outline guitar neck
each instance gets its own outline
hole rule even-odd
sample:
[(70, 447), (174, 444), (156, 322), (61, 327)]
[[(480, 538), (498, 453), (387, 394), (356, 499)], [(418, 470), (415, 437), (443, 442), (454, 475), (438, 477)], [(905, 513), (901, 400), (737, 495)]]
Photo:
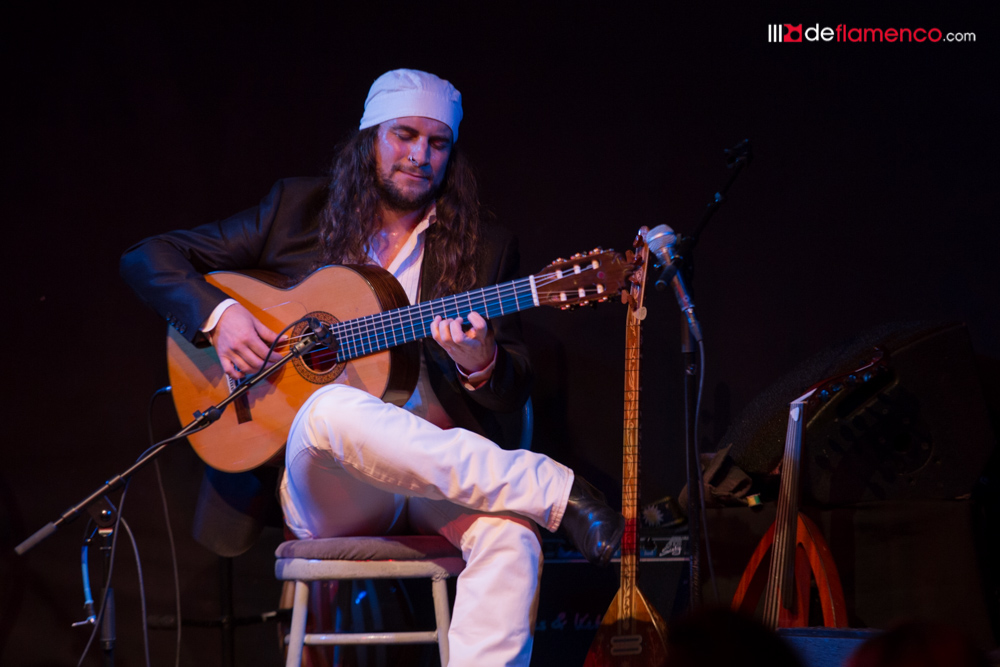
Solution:
[(632, 619), (636, 613), (632, 606), (636, 598), (638, 562), (640, 422), (640, 384), (641, 322), (645, 317), (644, 292), (649, 254), (648, 248), (643, 239), (637, 254), (642, 268), (635, 277), (635, 283), (630, 291), (626, 327), (624, 395), (622, 512), (626, 525), (621, 544), (620, 619)]
[(621, 586), (623, 593), (630, 593), (635, 589), (637, 569), (638, 515), (639, 492), (638, 488), (639, 466), (639, 420), (640, 376), (639, 367), (641, 340), (641, 333), (639, 322), (630, 316), (626, 332), (623, 443), (623, 481), (622, 512), (626, 522), (626, 526), (621, 545)]
[(623, 489), (622, 512), (625, 519), (625, 528), (621, 543), (621, 587), (603, 618), (586, 658), (584, 667), (649, 667), (666, 664), (665, 624), (661, 616), (644, 598), (637, 584), (638, 557), (639, 449), (639, 430), (640, 408), (639, 396), (641, 331), (640, 324), (646, 314), (643, 298), (649, 252), (645, 239), (647, 229), (642, 227), (634, 245), (638, 249), (634, 255), (638, 268), (632, 277), (632, 287), (622, 298), (629, 306), (626, 323), (623, 459)]
[(364, 317), (335, 323), (331, 328), (338, 341), (337, 362), (344, 362), (431, 336), (431, 324), (437, 315), (445, 319), (466, 318), (474, 311), (489, 319), (531, 308), (540, 304), (534, 275), (505, 283), (378, 313)]

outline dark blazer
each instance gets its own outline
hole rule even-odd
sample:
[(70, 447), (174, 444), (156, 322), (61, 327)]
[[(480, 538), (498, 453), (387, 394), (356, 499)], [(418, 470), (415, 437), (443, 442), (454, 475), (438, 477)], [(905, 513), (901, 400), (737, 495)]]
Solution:
[[(120, 268), (122, 276), (141, 298), (191, 342), (206, 343), (198, 328), (227, 294), (205, 282), (202, 274), (218, 270), (264, 269), (299, 281), (320, 265), (318, 236), (319, 221), (327, 196), (328, 178), (295, 178), (278, 181), (259, 205), (225, 219), (188, 230), (170, 232), (145, 239), (128, 249), (122, 256)], [(432, 388), (455, 423), (501, 443), (504, 432), (494, 412), (513, 412), (522, 406), (530, 392), (531, 374), (517, 314), (491, 321), (499, 348), (496, 366), (489, 383), (471, 392), (463, 389), (454, 363), (434, 340), (424, 339), (423, 347)], [(476, 262), (478, 287), (516, 279), (519, 261), (516, 239), (504, 228), (484, 224), (482, 244)], [(422, 276), (422, 294), (429, 294), (437, 272), (434, 225), (428, 229)]]

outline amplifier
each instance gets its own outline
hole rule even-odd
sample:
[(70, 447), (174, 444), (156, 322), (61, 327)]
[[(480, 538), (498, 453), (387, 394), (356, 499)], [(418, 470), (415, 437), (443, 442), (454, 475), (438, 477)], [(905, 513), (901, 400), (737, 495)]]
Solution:
[[(609, 567), (599, 568), (589, 563), (558, 536), (544, 536), (543, 541), (544, 564), (532, 662), (533, 665), (582, 665), (600, 622), (619, 589), (620, 573), (618, 553)], [(687, 534), (641, 534), (639, 544), (639, 588), (649, 602), (666, 620), (687, 610), (688, 594), (689, 543)]]

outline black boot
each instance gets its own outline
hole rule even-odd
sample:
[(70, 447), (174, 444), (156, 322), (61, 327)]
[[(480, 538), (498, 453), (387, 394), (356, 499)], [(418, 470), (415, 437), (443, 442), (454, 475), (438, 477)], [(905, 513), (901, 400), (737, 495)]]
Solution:
[(575, 476), (570, 492), (561, 526), (572, 544), (580, 551), (589, 562), (602, 566), (607, 564), (620, 543), (626, 522), (622, 515), (608, 506), (602, 493), (581, 477)]

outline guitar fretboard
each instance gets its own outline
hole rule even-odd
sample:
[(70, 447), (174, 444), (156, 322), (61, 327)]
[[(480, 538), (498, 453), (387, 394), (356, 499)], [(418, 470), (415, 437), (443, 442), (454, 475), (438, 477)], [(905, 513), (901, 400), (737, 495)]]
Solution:
[(540, 305), (534, 275), (509, 282), (350, 320), (336, 323), (330, 327), (338, 341), (337, 362), (341, 363), (400, 345), (431, 336), (431, 324), (437, 315), (445, 319), (466, 318), (473, 310), (488, 319), (523, 310)]
[(620, 602), (621, 606), (619, 618), (628, 623), (632, 623), (635, 613), (633, 608), (635, 592), (637, 588), (638, 552), (638, 509), (640, 386), (639, 366), (641, 343), (640, 323), (629, 313), (626, 332), (623, 443), (623, 480), (622, 513), (626, 521), (626, 525), (621, 544)]
[(640, 263), (644, 267), (639, 276), (637, 284), (633, 285), (626, 323), (623, 440), (623, 475), (622, 512), (626, 523), (621, 545), (621, 562), (619, 604), (619, 622), (624, 633), (633, 633), (635, 629), (638, 563), (639, 495), (639, 479), (640, 433), (639, 429), (640, 413), (640, 379), (641, 323), (645, 316), (643, 303), (646, 273), (645, 267), (649, 256), (648, 246), (643, 243), (639, 251)]

